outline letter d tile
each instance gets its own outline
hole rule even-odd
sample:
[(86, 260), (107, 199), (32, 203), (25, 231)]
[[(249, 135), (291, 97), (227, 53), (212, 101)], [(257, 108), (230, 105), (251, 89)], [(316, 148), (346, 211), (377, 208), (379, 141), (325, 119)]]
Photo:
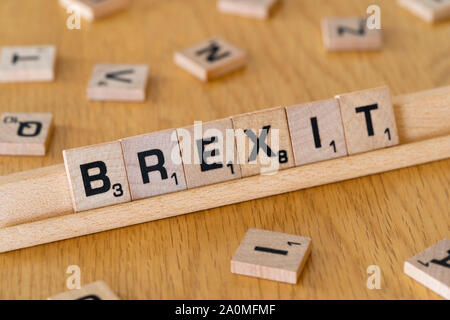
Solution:
[(113, 142), (67, 150), (63, 151), (64, 162), (69, 182), (74, 210), (76, 212), (107, 206), (131, 201), (128, 181), (120, 142)]

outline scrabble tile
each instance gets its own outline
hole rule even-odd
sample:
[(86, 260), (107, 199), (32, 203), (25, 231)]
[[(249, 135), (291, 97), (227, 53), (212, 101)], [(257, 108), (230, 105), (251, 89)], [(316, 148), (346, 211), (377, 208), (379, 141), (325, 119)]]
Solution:
[(239, 16), (259, 18), (262, 19), (268, 19), (271, 10), (277, 2), (277, 0), (218, 0), (218, 8), (220, 12), (234, 14)]
[(322, 20), (322, 27), (323, 39), (326, 49), (334, 51), (357, 50), (380, 50), (383, 44), (381, 30), (376, 29), (372, 30), (368, 29), (366, 23), (366, 19), (358, 17), (350, 17), (342, 18), (327, 18)]
[(64, 162), (69, 181), (70, 190), (74, 209), (77, 212), (107, 206), (131, 201), (126, 171), (120, 141), (113, 142), (72, 149), (63, 151)]
[(404, 265), (404, 272), (409, 276), (448, 300), (450, 300), (450, 239), (444, 239), (435, 245), (429, 248), (406, 261)]
[(182, 155), (185, 175), (188, 189), (197, 187), (241, 178), (241, 173), (239, 165), (237, 163), (237, 154), (235, 149), (234, 136), (234, 132), (231, 120), (227, 118), (204, 123), (201, 123), (201, 127), (196, 125), (183, 128), (177, 129), (179, 143)]
[(296, 166), (346, 156), (347, 150), (339, 105), (337, 99), (329, 99), (331, 100), (318, 101), (287, 107), (286, 110)]
[(0, 82), (29, 82), (52, 81), (54, 80), (54, 74), (55, 54), (56, 50), (54, 46), (26, 46), (22, 47), (3, 47), (2, 52), (0, 66)]
[(48, 300), (120, 300), (117, 296), (108, 286), (105, 282), (101, 281), (97, 281), (92, 283), (91, 283), (84, 286), (80, 289), (76, 289), (61, 293), (48, 298)]
[(179, 145), (178, 144), (176, 130), (166, 130), (158, 132), (132, 137), (120, 140), (122, 146), (132, 200), (137, 200), (162, 194), (174, 192), (187, 189), (186, 185), (183, 166), (181, 161)]
[(381, 87), (379, 88), (365, 90), (339, 95), (337, 97), (339, 101), (343, 123), (348, 153), (350, 155), (354, 154), (396, 145), (399, 143), (397, 129), (389, 87)]
[(45, 155), (47, 147), (48, 147), (53, 129), (53, 115), (50, 113), (3, 113), (1, 117), (0, 130), (0, 155), (23, 155), (40, 156)]
[(82, 17), (87, 20), (90, 21), (110, 15), (124, 9), (128, 7), (130, 3), (130, 0), (59, 0), (59, 2), (63, 7), (67, 8), (72, 7), (77, 9)]
[(302, 270), (310, 254), (311, 246), (311, 238), (251, 228), (248, 231), (231, 261), (231, 272), (233, 273), (293, 284), (296, 284), (298, 277)]
[(431, 23), (440, 21), (445, 20), (450, 18), (450, 0), (398, 0), (398, 4), (424, 20)]
[(221, 38), (216, 37), (174, 53), (174, 62), (179, 66), (203, 81), (207, 81), (219, 77), (243, 67), (243, 66), (247, 64), (247, 56), (246, 52), (232, 45)]
[(238, 115), (232, 117), (233, 125), (235, 130), (237, 150), (241, 167), (242, 176), (245, 177), (261, 174), (275, 173), (279, 170), (291, 167), (295, 164), (289, 132), (285, 109), (281, 107), (269, 109)]
[(144, 101), (145, 99), (146, 88), (148, 73), (148, 67), (145, 65), (131, 65), (109, 64), (97, 64), (94, 69), (87, 91), (88, 97), (89, 100), (108, 101)]

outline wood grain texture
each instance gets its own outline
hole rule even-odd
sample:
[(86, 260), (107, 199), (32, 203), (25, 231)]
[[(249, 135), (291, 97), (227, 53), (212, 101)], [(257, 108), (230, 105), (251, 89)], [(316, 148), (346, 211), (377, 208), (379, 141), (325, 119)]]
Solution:
[[(259, 109), (264, 106), (289, 105), (329, 98), (336, 94), (388, 84), (395, 95), (450, 85), (450, 69), (448, 35), (450, 26), (447, 22), (431, 26), (414, 17), (390, 0), (328, 0), (282, 1), (269, 20), (263, 22), (217, 13), (215, 1), (199, 0), (183, 1), (135, 0), (128, 10), (90, 24), (82, 22), (81, 31), (65, 29), (66, 12), (55, 1), (3, 0), (0, 5), (0, 45), (54, 43), (58, 47), (56, 82), (49, 84), (1, 84), (0, 110), (54, 112), (56, 129), (48, 156), (40, 158), (1, 157), (0, 175), (61, 163), (63, 149), (110, 141), (139, 134), (192, 124), (194, 120), (208, 121)], [(440, 297), (403, 274), (402, 267), (405, 260), (448, 236), (448, 200), (450, 160), (419, 166), (213, 209), (192, 214), (54, 243), (0, 255), (0, 298), (21, 298), (44, 299), (57, 292), (65, 291), (66, 267), (75, 263), (81, 267), (83, 284), (103, 278), (122, 299), (139, 298), (308, 298), (392, 298), (435, 299)], [(229, 272), (230, 260), (249, 226), (307, 236), (314, 240), (314, 248), (296, 286), (236, 276)], [(384, 50), (374, 53), (328, 53), (324, 51), (321, 36), (320, 19), (330, 16), (362, 15), (369, 4), (380, 4), (385, 38)], [(196, 43), (217, 34), (249, 52), (248, 67), (205, 85), (173, 64), (173, 52), (191, 43)], [(94, 64), (105, 61), (149, 64), (152, 69), (146, 104), (87, 102), (85, 92)], [(449, 102), (449, 96), (443, 93), (442, 99), (405, 101), (409, 108), (395, 109), (402, 143), (442, 136), (449, 133)], [(382, 271), (382, 290), (368, 290), (366, 268), (372, 264), (378, 264)], [(437, 126), (431, 110), (445, 111)], [(31, 192), (40, 193), (40, 188), (25, 185)]]

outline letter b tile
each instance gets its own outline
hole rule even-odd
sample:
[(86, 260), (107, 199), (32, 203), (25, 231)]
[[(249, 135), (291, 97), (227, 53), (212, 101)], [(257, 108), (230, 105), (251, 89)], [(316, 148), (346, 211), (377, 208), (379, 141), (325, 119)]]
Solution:
[(107, 206), (131, 201), (127, 176), (120, 142), (113, 142), (73, 149), (63, 151), (64, 162), (69, 181), (74, 210), (77, 212)]
[(178, 144), (176, 130), (167, 130), (123, 139), (121, 141), (130, 188), (132, 200), (135, 200), (178, 191), (185, 190), (186, 186), (183, 165), (181, 162), (180, 151)]
[(387, 147), (397, 145), (399, 142), (395, 117), (391, 100), (391, 96), (389, 88), (385, 87), (376, 88), (339, 95), (336, 97), (339, 101), (346, 140), (348, 153), (350, 155)]

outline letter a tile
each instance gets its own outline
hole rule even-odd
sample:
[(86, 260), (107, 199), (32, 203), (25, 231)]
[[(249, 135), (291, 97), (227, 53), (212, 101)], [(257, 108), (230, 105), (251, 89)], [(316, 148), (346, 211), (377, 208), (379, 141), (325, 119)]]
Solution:
[(120, 142), (113, 142), (72, 149), (63, 151), (64, 162), (69, 181), (74, 211), (78, 212), (91, 209), (112, 205), (131, 201), (126, 171)]
[(247, 233), (242, 241), (231, 262), (231, 272), (242, 275), (295, 284), (310, 254), (311, 248), (311, 238), (251, 228)]
[(243, 67), (247, 62), (247, 56), (246, 52), (234, 46), (221, 38), (216, 37), (182, 50), (175, 53), (174, 58), (176, 64), (203, 81), (207, 81), (219, 77)]
[(128, 138), (120, 140), (122, 145), (132, 200), (135, 200), (186, 189), (185, 177), (178, 144), (176, 130), (167, 130)]
[(91, 283), (84, 286), (79, 289), (75, 289), (52, 296), (47, 300), (119, 300), (116, 294), (109, 288), (105, 282), (101, 281), (98, 281)]
[(337, 99), (329, 99), (331, 100), (319, 101), (299, 105), (291, 106), (286, 108), (295, 161), (296, 166), (346, 156), (347, 150), (342, 122), (339, 105)]
[(279, 107), (238, 115), (232, 117), (233, 125), (235, 130), (238, 159), (243, 177), (267, 173), (273, 173), (286, 168), (293, 167), (295, 163), (292, 148), (285, 108)]
[(145, 99), (146, 88), (148, 73), (148, 67), (145, 65), (125, 65), (99, 64), (95, 66), (88, 88), (88, 99), (92, 100), (107, 101), (144, 101)]
[(193, 126), (177, 129), (180, 146), (188, 189), (211, 184), (218, 183), (241, 178), (241, 171), (239, 165), (237, 165), (237, 156), (235, 148), (234, 133), (231, 120), (227, 118), (204, 123), (197, 123)]
[(0, 155), (20, 155), (41, 156), (45, 155), (53, 129), (53, 115), (49, 113), (4, 113), (1, 118), (0, 129)]
[(409, 276), (448, 300), (450, 300), (450, 239), (444, 239), (435, 245), (429, 248), (406, 261), (404, 265), (404, 272)]
[(0, 66), (0, 82), (29, 82), (52, 81), (54, 80), (54, 72), (55, 54), (56, 50), (54, 46), (28, 46), (24, 47), (3, 47), (2, 52)]
[(338, 95), (337, 97), (339, 101), (348, 152), (350, 155), (364, 152), (396, 145), (399, 143), (394, 112), (389, 88), (387, 86), (378, 88)]

